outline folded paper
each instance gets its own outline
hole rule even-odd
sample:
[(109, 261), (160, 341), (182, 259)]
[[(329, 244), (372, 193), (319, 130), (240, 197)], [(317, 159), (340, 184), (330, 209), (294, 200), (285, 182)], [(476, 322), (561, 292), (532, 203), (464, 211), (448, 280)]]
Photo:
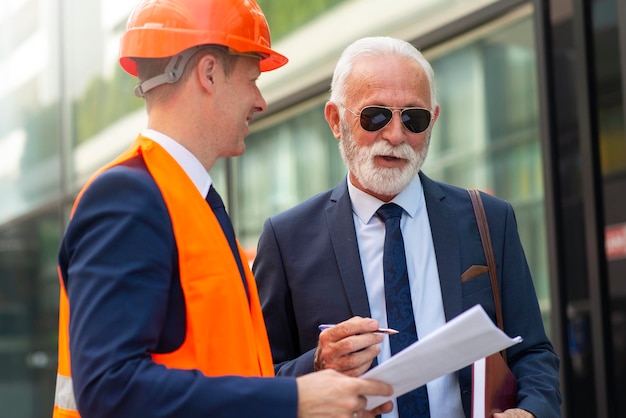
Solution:
[(370, 379), (379, 380), (390, 384), (394, 389), (393, 397), (367, 396), (367, 410), (371, 409), (389, 400), (425, 384), (432, 380), (470, 365), (475, 361), (523, 341), (520, 336), (510, 338), (497, 327), (491, 320), (480, 305), (476, 305), (453, 319), (432, 333), (427, 335), (381, 364), (365, 373), (360, 377)]

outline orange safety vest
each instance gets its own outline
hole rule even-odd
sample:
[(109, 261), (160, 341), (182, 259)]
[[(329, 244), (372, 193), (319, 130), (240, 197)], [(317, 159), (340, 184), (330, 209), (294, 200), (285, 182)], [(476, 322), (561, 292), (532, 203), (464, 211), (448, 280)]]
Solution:
[[(92, 181), (103, 171), (138, 155), (142, 156), (148, 169), (162, 193), (170, 215), (179, 256), (180, 279), (186, 306), (186, 336), (181, 347), (169, 354), (152, 354), (153, 361), (172, 368), (185, 369), (198, 369), (208, 376), (232, 375), (251, 376), (274, 376), (270, 349), (254, 278), (247, 264), (245, 255), (239, 246), (239, 252), (244, 266), (249, 292), (249, 302), (241, 282), (238, 268), (227, 241), (213, 212), (184, 171), (162, 147), (150, 139), (139, 136), (132, 146), (114, 161), (97, 172), (81, 191), (73, 207), (72, 214), (82, 195)], [(73, 392), (69, 346), (69, 322), (70, 304), (59, 268), (59, 276), (61, 284), (59, 326), (58, 370), (53, 418), (79, 417)], [(207, 318), (220, 318), (207, 325)]]

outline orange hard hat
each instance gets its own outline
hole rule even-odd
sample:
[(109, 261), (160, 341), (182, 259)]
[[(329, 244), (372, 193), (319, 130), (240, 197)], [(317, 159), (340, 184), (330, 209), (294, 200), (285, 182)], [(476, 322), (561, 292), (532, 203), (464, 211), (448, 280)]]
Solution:
[(140, 0), (133, 10), (128, 20), (126, 30), (121, 39), (120, 46), (120, 63), (123, 69), (133, 76), (137, 76), (136, 62), (131, 58), (160, 58), (171, 57), (194, 46), (210, 44), (224, 46), (239, 53), (255, 53), (261, 56), (260, 71), (269, 71), (280, 67), (287, 63), (287, 58), (271, 49), (271, 43), (269, 27), (262, 11), (255, 0)]

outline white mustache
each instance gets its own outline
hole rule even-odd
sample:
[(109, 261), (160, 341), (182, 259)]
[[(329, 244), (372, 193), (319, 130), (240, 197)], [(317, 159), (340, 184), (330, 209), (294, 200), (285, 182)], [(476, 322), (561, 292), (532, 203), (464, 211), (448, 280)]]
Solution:
[(370, 146), (369, 152), (370, 156), (377, 156), (379, 155), (397, 158), (410, 160), (416, 157), (416, 153), (408, 144), (404, 143), (400, 144), (396, 146), (391, 145), (386, 141), (378, 141)]

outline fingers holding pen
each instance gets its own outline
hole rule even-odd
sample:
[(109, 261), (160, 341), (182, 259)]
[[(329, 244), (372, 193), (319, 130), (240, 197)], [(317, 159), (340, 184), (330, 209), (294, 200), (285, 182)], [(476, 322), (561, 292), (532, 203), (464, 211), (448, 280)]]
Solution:
[(373, 360), (380, 352), (379, 344), (383, 341), (383, 335), (378, 332), (378, 321), (370, 318), (354, 317), (324, 330), (320, 333), (318, 346), (315, 355), (315, 369), (320, 370), (328, 368), (336, 370), (350, 376), (359, 376), (369, 368)]

